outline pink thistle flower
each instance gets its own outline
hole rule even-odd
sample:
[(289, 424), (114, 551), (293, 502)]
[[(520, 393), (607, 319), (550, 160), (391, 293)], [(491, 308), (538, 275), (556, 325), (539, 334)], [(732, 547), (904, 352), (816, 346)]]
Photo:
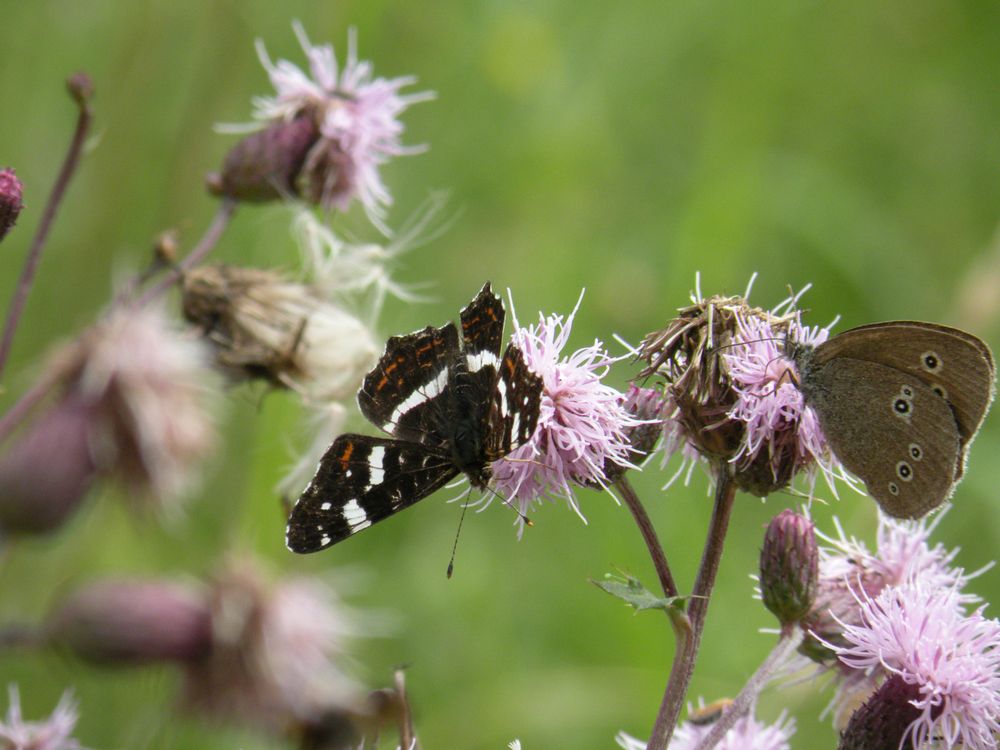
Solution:
[[(795, 731), (795, 722), (782, 713), (774, 724), (766, 724), (755, 719), (751, 714), (739, 719), (715, 747), (718, 750), (790, 750), (789, 740)], [(668, 750), (694, 750), (712, 729), (711, 724), (700, 725), (689, 722), (684, 722), (678, 725), (668, 746)], [(645, 750), (648, 744), (621, 731), (616, 738), (617, 744), (625, 750)]]
[(843, 664), (853, 669), (881, 673), (914, 689), (909, 705), (917, 709), (919, 716), (908, 725), (899, 740), (900, 749), (907, 740), (916, 748), (961, 746), (970, 750), (997, 749), (997, 734), (1000, 730), (1000, 621), (984, 617), (981, 608), (970, 614), (963, 612), (962, 597), (953, 589), (936, 588), (915, 582), (885, 589), (877, 598), (859, 591), (860, 624), (843, 623), (844, 646), (831, 645)]
[(962, 605), (974, 604), (980, 600), (975, 595), (960, 593), (968, 581), (986, 570), (988, 566), (970, 574), (952, 565), (958, 549), (949, 550), (939, 543), (932, 546), (929, 537), (945, 514), (940, 514), (932, 521), (925, 519), (915, 521), (894, 519), (880, 512), (876, 552), (871, 552), (862, 541), (846, 535), (839, 522), (835, 520), (838, 535), (834, 537), (816, 533), (827, 544), (820, 547), (819, 580), (815, 607), (801, 624), (811, 636), (805, 643), (806, 653), (818, 661), (825, 661), (832, 655), (819, 642), (839, 642), (843, 623), (858, 624), (862, 613), (856, 593), (859, 589), (865, 596), (876, 597), (885, 589), (919, 580), (929, 590), (952, 590)]
[(543, 390), (537, 427), (529, 442), (492, 465), (493, 489), (519, 506), (522, 515), (518, 519), (523, 531), (523, 515), (534, 502), (551, 493), (564, 497), (575, 512), (586, 522), (573, 494), (572, 484), (607, 487), (606, 464), (631, 467), (629, 429), (646, 423), (627, 410), (625, 395), (602, 382), (610, 366), (619, 359), (610, 356), (599, 341), (563, 357), (577, 308), (567, 317), (540, 315), (538, 325), (522, 328), (518, 325), (512, 339), (522, 349), (528, 367), (543, 379)]
[(737, 398), (728, 415), (744, 423), (743, 437), (739, 451), (732, 460), (742, 467), (750, 466), (762, 453), (769, 457), (775, 479), (790, 456), (793, 470), (821, 471), (834, 492), (834, 477), (846, 477), (843, 469), (828, 447), (815, 412), (805, 404), (804, 397), (796, 384), (798, 377), (796, 365), (786, 353), (785, 339), (816, 346), (829, 337), (828, 329), (803, 327), (796, 317), (787, 322), (787, 331), (779, 335), (766, 317), (737, 315), (737, 330), (732, 343), (723, 353)]
[(315, 198), (325, 207), (346, 210), (354, 198), (360, 200), (370, 220), (385, 233), (385, 207), (391, 204), (392, 198), (378, 171), (391, 157), (421, 153), (426, 147), (405, 147), (400, 140), (404, 129), (399, 117), (410, 105), (434, 98), (433, 91), (402, 95), (401, 89), (416, 82), (412, 75), (390, 79), (373, 77), (372, 63), (358, 59), (355, 29), (349, 30), (347, 55), (343, 68), (339, 68), (332, 45), (312, 45), (300, 23), (294, 22), (293, 27), (308, 60), (308, 73), (287, 60), (271, 61), (261, 40), (257, 41), (257, 53), (275, 89), (275, 95), (254, 98), (254, 118), (274, 122), (289, 122), (306, 113), (316, 122), (320, 137), (307, 156), (303, 168)]
[(16, 686), (9, 686), (9, 705), (6, 717), (0, 724), (0, 747), (4, 750), (83, 750), (79, 742), (70, 736), (78, 719), (78, 712), (74, 701), (68, 692), (64, 694), (48, 720), (41, 722), (25, 722), (22, 717), (19, 694)]

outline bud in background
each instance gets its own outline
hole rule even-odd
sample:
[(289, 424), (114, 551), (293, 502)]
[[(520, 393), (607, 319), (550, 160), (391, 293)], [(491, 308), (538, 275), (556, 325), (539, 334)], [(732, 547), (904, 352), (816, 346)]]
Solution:
[(219, 265), (198, 267), (185, 276), (182, 304), (184, 317), (201, 328), (216, 352), (216, 361), (229, 374), (244, 378), (261, 378), (276, 386), (296, 390), (309, 403), (323, 404), (351, 399), (366, 372), (374, 363), (379, 351), (371, 331), (356, 317), (322, 298), (313, 287), (289, 281), (274, 271)]
[(760, 586), (763, 603), (776, 616), (783, 627), (796, 623), (809, 612), (814, 602), (817, 590), (819, 553), (813, 523), (802, 515), (786, 509), (773, 518), (766, 531), (760, 558)]
[(12, 230), (23, 207), (22, 197), (23, 193), (23, 186), (12, 168), (0, 169), (0, 242)]
[(210, 609), (205, 591), (194, 584), (152, 579), (110, 579), (87, 585), (70, 594), (48, 619), (46, 629), (47, 640), (54, 645), (67, 648), (83, 659), (104, 666), (157, 663), (163, 661), (185, 662), (207, 657), (212, 647), (212, 626)]
[(415, 82), (413, 77), (373, 78), (371, 63), (358, 59), (355, 32), (350, 31), (346, 60), (340, 68), (331, 45), (312, 45), (300, 23), (293, 26), (309, 62), (309, 74), (285, 59), (273, 64), (260, 40), (257, 44), (258, 55), (275, 89), (275, 95), (255, 97), (255, 118), (266, 123), (265, 130), (242, 141), (227, 156), (222, 176), (211, 179), (210, 188), (231, 197), (247, 200), (268, 200), (280, 197), (297, 197), (328, 209), (346, 210), (355, 199), (360, 200), (370, 220), (385, 233), (385, 208), (393, 201), (381, 178), (380, 167), (393, 157), (422, 152), (422, 147), (404, 147), (400, 141), (404, 128), (398, 118), (410, 105), (433, 98), (432, 91), (403, 95), (401, 89)]

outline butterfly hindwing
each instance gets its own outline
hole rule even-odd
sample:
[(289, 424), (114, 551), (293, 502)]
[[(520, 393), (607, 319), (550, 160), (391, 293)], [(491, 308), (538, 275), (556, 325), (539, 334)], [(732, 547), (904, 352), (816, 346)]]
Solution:
[(315, 552), (337, 543), (431, 494), (457, 475), (458, 470), (447, 460), (424, 449), (419, 445), (399, 440), (345, 433), (337, 438), (320, 461), (316, 475), (293, 508), (287, 528), (286, 543), (290, 550), (300, 553)]
[(461, 311), (461, 322), (463, 337), (463, 349), (468, 370), (473, 373), (490, 366), (496, 371), (499, 364), (499, 360), (505, 316), (502, 300), (493, 292), (488, 281), (468, 306)]
[(362, 413), (368, 420), (398, 439), (421, 443), (438, 449), (445, 437), (433, 432), (435, 405), (448, 383), (450, 365), (458, 355), (458, 330), (452, 322), (440, 328), (429, 327), (408, 335), (391, 337), (379, 362), (366, 377), (358, 396), (358, 403)]
[(501, 458), (529, 440), (537, 425), (541, 400), (542, 380), (528, 368), (522, 351), (512, 343), (507, 348), (501, 361), (496, 386), (492, 391), (492, 407), (489, 415), (490, 423), (486, 429), (487, 439), (486, 450), (487, 456), (491, 461)]

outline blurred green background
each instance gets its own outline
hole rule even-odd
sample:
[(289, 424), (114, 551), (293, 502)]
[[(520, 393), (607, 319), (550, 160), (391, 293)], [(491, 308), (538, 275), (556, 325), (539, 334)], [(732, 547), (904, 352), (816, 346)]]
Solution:
[[(383, 77), (413, 74), (439, 98), (405, 113), (407, 144), (429, 143), (429, 153), (393, 162), (382, 172), (396, 199), (390, 222), (398, 226), (435, 190), (450, 190), (448, 232), (402, 259), (400, 280), (433, 283), (429, 305), (388, 304), (379, 326), (385, 335), (451, 319), (486, 279), (513, 290), (522, 321), (542, 310), (567, 312), (587, 287), (571, 342), (638, 340), (686, 303), (698, 270), (705, 294), (742, 292), (753, 271), (761, 273), (751, 300), (768, 307), (810, 281), (807, 322), (824, 324), (840, 313), (840, 329), (879, 320), (916, 317), (964, 326), (999, 346), (1000, 248), (995, 234), (1000, 213), (1000, 5), (994, 2), (690, 2), (650, 3), (345, 0), (340, 2), (6, 1), (0, 25), (0, 165), (13, 165), (25, 184), (28, 208), (0, 254), (0, 298), (7, 299), (72, 129), (73, 113), (62, 80), (82, 68), (96, 81), (96, 137), (59, 216), (8, 370), (6, 404), (29, 383), (50, 343), (85, 326), (108, 299), (113, 280), (145, 263), (153, 236), (175, 226), (189, 248), (216, 208), (200, 184), (236, 139), (212, 133), (213, 123), (248, 121), (250, 96), (270, 90), (252, 46), (260, 36), (273, 56), (304, 62), (289, 23), (299, 17), (314, 41), (332, 41), (342, 56), (348, 27), (357, 26), (361, 53)], [(103, 573), (204, 574), (230, 549), (254, 550), (288, 572), (367, 571), (350, 601), (359, 608), (395, 612), (395, 635), (358, 644), (358, 670), (372, 687), (388, 684), (393, 665), (406, 664), (419, 734), (426, 748), (495, 749), (519, 736), (525, 748), (611, 748), (616, 730), (647, 737), (665, 682), (674, 641), (661, 616), (636, 616), (587, 582), (616, 567), (655, 580), (630, 515), (600, 492), (579, 492), (588, 526), (560, 504), (543, 508), (520, 543), (502, 505), (466, 519), (453, 581), (444, 578), (459, 513), (439, 495), (324, 554), (302, 559), (286, 552), (275, 486), (303, 429), (295, 397), (233, 391), (225, 445), (184, 519), (165, 528), (135, 520), (103, 495), (56, 535), (19, 545), (0, 566), (0, 621), (37, 619), (71, 588)], [(74, 688), (83, 713), (76, 736), (92, 748), (281, 748), (271, 739), (174, 715), (175, 673), (165, 670), (101, 671), (54, 654), (1, 654), (0, 683), (19, 683), (27, 717), (46, 715), (66, 687)], [(794, 497), (739, 498), (690, 698), (735, 694), (770, 647), (772, 619), (751, 596), (762, 527)], [(995, 558), (1000, 540), (997, 490), (1000, 427), (994, 413), (971, 451), (969, 471), (936, 538), (963, 549), (957, 562), (972, 570)], [(683, 589), (693, 580), (710, 505), (705, 477), (696, 473), (690, 487), (659, 491), (672, 470), (652, 465), (637, 479)], [(298, 261), (285, 210), (243, 209), (213, 257), (234, 262), (293, 268)], [(823, 680), (767, 693), (757, 713), (769, 721), (786, 707), (799, 722), (794, 747), (834, 747), (836, 735), (818, 715), (833, 693)], [(846, 492), (815, 515), (826, 529), (832, 511), (855, 533), (870, 539), (875, 516), (872, 502)], [(975, 580), (975, 592), (1000, 603), (1000, 570)], [(620, 387), (634, 371), (624, 363), (611, 376)]]

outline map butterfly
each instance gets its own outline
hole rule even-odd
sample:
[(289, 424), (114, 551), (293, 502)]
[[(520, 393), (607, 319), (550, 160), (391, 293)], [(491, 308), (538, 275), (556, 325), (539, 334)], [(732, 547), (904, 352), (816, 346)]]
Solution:
[(310, 553), (324, 549), (419, 501), (464, 472), (474, 488), (485, 489), (491, 477), (490, 464), (529, 440), (538, 421), (542, 382), (526, 365), (522, 351), (511, 343), (501, 355), (505, 309), (488, 282), (461, 314), (461, 348), (458, 328), (451, 322), (440, 328), (428, 327), (408, 335), (391, 337), (378, 364), (367, 375), (357, 398), (364, 417), (389, 434), (386, 438), (347, 433), (336, 438), (319, 463), (317, 473), (292, 510), (286, 532), (286, 546), (295, 553)]

